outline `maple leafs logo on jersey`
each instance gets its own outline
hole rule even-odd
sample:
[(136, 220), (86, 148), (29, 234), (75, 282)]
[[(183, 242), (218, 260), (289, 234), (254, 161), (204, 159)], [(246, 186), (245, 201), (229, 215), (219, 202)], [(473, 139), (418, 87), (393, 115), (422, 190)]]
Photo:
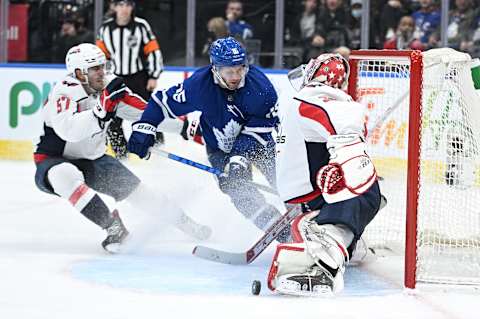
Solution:
[(229, 153), (233, 147), (236, 138), (240, 132), (242, 127), (239, 123), (231, 119), (225, 126), (222, 131), (214, 127), (213, 132), (217, 140), (218, 147), (223, 151)]

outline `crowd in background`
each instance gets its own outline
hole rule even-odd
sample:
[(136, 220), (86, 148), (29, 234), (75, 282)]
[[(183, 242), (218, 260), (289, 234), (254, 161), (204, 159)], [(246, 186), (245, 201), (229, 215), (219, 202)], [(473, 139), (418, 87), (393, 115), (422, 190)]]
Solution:
[[(352, 49), (360, 49), (361, 39), (362, 0), (285, 0), (284, 63), (286, 69), (321, 53), (335, 51), (347, 56)], [(234, 0), (233, 1), (196, 1), (196, 66), (208, 63), (208, 45), (217, 38), (232, 35), (241, 40), (249, 52), (251, 62), (264, 67), (272, 67), (274, 54), (275, 14), (275, 1)], [(29, 62), (46, 62), (63, 63), (66, 52), (72, 45), (83, 42), (94, 42), (98, 31), (93, 28), (94, 0), (70, 0), (40, 1), (12, 0), (11, 3), (30, 3), (29, 36)], [(410, 49), (426, 50), (440, 46), (440, 0), (371, 0), (369, 48)], [(186, 32), (186, 1), (160, 0), (136, 0), (136, 14), (149, 22), (159, 42), (166, 65), (184, 65), (186, 52), (185, 46)], [(449, 47), (469, 53), (475, 57), (480, 56), (480, 9), (475, 0), (451, 0), (447, 32)], [(105, 0), (105, 18), (111, 16), (112, 12), (109, 1)]]
[[(370, 20), (369, 48), (386, 49), (410, 49), (424, 50), (440, 47), (440, 30), (441, 14), (438, 0), (432, 0), (390, 0), (388, 1), (372, 1), (372, 8)], [(299, 45), (303, 47), (302, 56), (304, 61), (320, 53), (337, 50), (342, 50), (346, 55), (350, 49), (360, 49), (362, 6), (362, 0), (350, 0), (350, 3), (344, 3), (344, 0), (304, 0), (304, 11), (300, 13), (291, 28), (291, 38), (290, 45)], [(480, 11), (475, 4), (474, 0), (454, 0), (451, 4), (447, 31), (447, 35), (449, 47), (478, 56), (480, 47)]]

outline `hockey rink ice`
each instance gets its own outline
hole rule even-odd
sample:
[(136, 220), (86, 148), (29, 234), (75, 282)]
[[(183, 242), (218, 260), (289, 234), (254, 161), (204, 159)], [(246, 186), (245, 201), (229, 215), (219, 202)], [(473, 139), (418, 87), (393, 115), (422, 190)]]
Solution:
[[(347, 268), (345, 279), (345, 291), (333, 298), (310, 298), (278, 296), (271, 293), (266, 286), (266, 279), (275, 244), (249, 266), (235, 266), (219, 264), (199, 259), (191, 255), (192, 248), (198, 243), (170, 226), (162, 224), (162, 207), (152, 207), (150, 212), (139, 211), (126, 202), (117, 206), (132, 236), (121, 254), (109, 255), (99, 246), (106, 234), (73, 209), (68, 203), (39, 191), (34, 185), (33, 178), (35, 170), (33, 161), (0, 161), (1, 190), (0, 223), (0, 318), (18, 319), (53, 318), (206, 318), (290, 318), (349, 318), (379, 318), (473, 319), (479, 318), (477, 305), (480, 300), (479, 288), (438, 285), (421, 285), (414, 291), (403, 289), (403, 260), (398, 257), (380, 257), (369, 264)], [(127, 164), (144, 182), (158, 191), (168, 193), (191, 217), (213, 228), (212, 238), (200, 244), (231, 251), (244, 251), (258, 239), (261, 233), (238, 213), (228, 199), (216, 187), (213, 175), (171, 160), (153, 155), (150, 161), (130, 160)], [(168, 134), (164, 150), (207, 164), (202, 148)], [(262, 290), (259, 296), (253, 296), (249, 290), (254, 279), (262, 281)], [(268, 201), (280, 205), (279, 199), (269, 195)]]

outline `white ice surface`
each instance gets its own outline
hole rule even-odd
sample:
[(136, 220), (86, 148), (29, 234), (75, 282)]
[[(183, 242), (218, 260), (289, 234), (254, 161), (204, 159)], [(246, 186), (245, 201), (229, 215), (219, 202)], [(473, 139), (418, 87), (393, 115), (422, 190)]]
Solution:
[[(152, 207), (150, 212), (137, 211), (127, 203), (120, 203), (118, 207), (132, 236), (124, 254), (112, 256), (105, 253), (99, 246), (105, 235), (103, 231), (80, 215), (66, 202), (38, 190), (33, 183), (35, 168), (32, 162), (0, 161), (0, 318), (28, 319), (37, 318), (103, 318), (287, 318), (364, 318), (369, 319), (382, 318), (479, 318), (477, 305), (480, 300), (480, 290), (470, 287), (422, 286), (412, 292), (402, 289), (402, 259), (394, 257), (382, 258), (366, 266), (347, 268), (345, 292), (331, 299), (281, 297), (273, 294), (266, 288), (266, 278), (273, 251), (273, 245), (250, 266), (232, 266), (213, 263), (193, 257), (190, 253), (196, 243), (178, 231), (161, 223), (162, 207)], [(130, 161), (128, 165), (140, 177), (159, 192), (166, 192), (194, 218), (213, 227), (213, 238), (201, 244), (234, 251), (243, 251), (255, 241), (260, 233), (237, 212), (226, 196), (218, 191), (211, 174), (162, 158), (153, 158), (147, 162)], [(172, 137), (164, 149), (206, 163), (205, 156), (200, 148)], [(250, 286), (253, 279), (262, 280), (261, 296), (250, 295)], [(270, 201), (279, 201), (271, 196)]]

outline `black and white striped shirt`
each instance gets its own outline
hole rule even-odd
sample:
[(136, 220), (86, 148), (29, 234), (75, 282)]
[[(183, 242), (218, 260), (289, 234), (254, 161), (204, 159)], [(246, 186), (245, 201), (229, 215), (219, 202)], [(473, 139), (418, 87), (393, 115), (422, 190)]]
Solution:
[(124, 76), (133, 74), (146, 69), (150, 78), (158, 78), (163, 69), (163, 60), (159, 45), (147, 21), (138, 17), (134, 17), (127, 26), (120, 26), (116, 23), (114, 18), (106, 20), (99, 29), (96, 44), (106, 54), (107, 58), (113, 62), (114, 68), (114, 73), (119, 76)]

